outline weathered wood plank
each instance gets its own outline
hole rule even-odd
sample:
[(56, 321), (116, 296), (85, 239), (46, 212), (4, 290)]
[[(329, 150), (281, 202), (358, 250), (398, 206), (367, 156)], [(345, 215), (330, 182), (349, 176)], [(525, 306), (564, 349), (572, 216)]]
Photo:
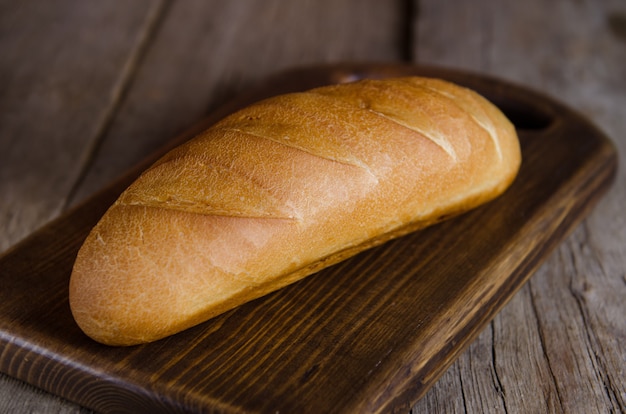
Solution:
[(0, 77), (2, 84), (0, 100), (0, 192), (3, 196), (0, 205), (0, 251), (5, 249), (59, 213), (69, 192), (88, 157), (91, 149), (105, 125), (126, 80), (125, 72), (141, 42), (146, 27), (152, 17), (154, 2), (149, 0), (123, 5), (107, 2), (66, 0), (58, 2), (4, 2), (0, 16)]
[(168, 15), (137, 72), (134, 83), (110, 127), (97, 156), (75, 198), (79, 200), (98, 189), (151, 152), (204, 117), (210, 109), (221, 103), (234, 92), (248, 86), (272, 73), (292, 66), (334, 61), (373, 60), (379, 61), (398, 60), (402, 54), (401, 40), (404, 16), (400, 1), (384, 2), (375, 1), (334, 0), (295, 2), (280, 0), (264, 1), (247, 0), (235, 2), (211, 1), (172, 2)]
[(530, 283), (534, 303), (540, 311), (537, 316), (541, 331), (549, 334), (544, 335), (545, 352), (558, 388), (558, 393), (565, 412), (575, 412), (586, 406), (585, 412), (621, 412), (626, 408), (626, 388), (624, 372), (626, 357), (624, 342), (626, 338), (626, 306), (622, 305), (626, 294), (624, 285), (618, 274), (607, 273), (598, 259), (598, 253), (589, 238), (591, 231), (590, 223), (586, 221), (559, 250), (553, 260), (549, 261), (538, 278)]
[[(413, 410), (422, 410), (428, 413), (503, 413), (505, 408), (498, 377), (490, 358), (493, 354), (492, 339), (493, 328), (491, 324), (472, 344), (462, 358), (457, 360), (443, 375), (432, 389), (422, 399)], [(461, 391), (461, 395), (455, 394)]]
[(87, 414), (92, 412), (92, 411), (45, 392), (30, 385), (2, 374), (0, 377), (0, 413), (13, 413), (18, 414), (35, 413), (76, 414)]
[(557, 412), (561, 410), (561, 402), (550, 365), (545, 354), (544, 341), (545, 334), (538, 325), (536, 312), (541, 312), (537, 308), (527, 284), (492, 323), (493, 329), (491, 347), (493, 355), (489, 358), (497, 375), (497, 381), (493, 384), (501, 393), (505, 409), (509, 412), (516, 412), (522, 409), (528, 412)]
[[(444, 396), (458, 400), (453, 406), (469, 407), (483, 396), (472, 392), (473, 388), (489, 388), (502, 393), (505, 408), (510, 412), (526, 411), (534, 403), (532, 411), (613, 412), (626, 410), (624, 372), (626, 349), (623, 344), (626, 337), (626, 306), (623, 300), (626, 295), (626, 221), (622, 208), (626, 200), (626, 174), (622, 168), (612, 191), (584, 223), (493, 322), (493, 331), (485, 332), (431, 391), (415, 408), (414, 412), (427, 412)], [(622, 113), (626, 103), (626, 68), (622, 62), (626, 61), (624, 27), (625, 11), (623, 2), (516, 1), (445, 2), (421, 0), (414, 35), (414, 55), (417, 62), (447, 66), (481, 72), (523, 83), (557, 97), (590, 117), (613, 138), (624, 163), (626, 147), (626, 123)], [(480, 362), (498, 374), (498, 384), (486, 377), (469, 380), (467, 371), (483, 342), (491, 343), (493, 354), (483, 353)]]

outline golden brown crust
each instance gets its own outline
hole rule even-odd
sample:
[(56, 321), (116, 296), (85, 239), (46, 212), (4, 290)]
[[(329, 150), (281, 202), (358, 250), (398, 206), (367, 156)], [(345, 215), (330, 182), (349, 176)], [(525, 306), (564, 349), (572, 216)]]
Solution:
[(70, 281), (70, 304), (77, 323), (92, 338), (110, 345), (127, 345), (152, 341), (176, 333), (245, 302), (263, 295), (367, 248), (437, 221), (440, 216), (461, 213), (501, 194), (515, 178), (521, 160), (518, 140), (514, 128), (497, 108), (473, 92), (437, 79), (404, 78), (392, 80), (357, 82), (273, 98), (251, 106), (228, 117), (159, 160), (120, 196), (87, 238), (78, 255)]

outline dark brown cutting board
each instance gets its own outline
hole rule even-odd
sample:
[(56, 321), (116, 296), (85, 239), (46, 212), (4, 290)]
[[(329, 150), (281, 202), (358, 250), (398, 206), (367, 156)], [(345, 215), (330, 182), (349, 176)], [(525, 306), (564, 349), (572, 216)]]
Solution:
[(561, 104), (523, 88), (478, 75), (441, 69), (392, 65), (351, 65), (347, 64), (290, 71), (267, 80), (261, 86), (222, 108), (208, 123), (236, 107), (265, 96), (364, 77), (382, 77), (415, 74), (441, 77), (473, 88), (500, 106), (518, 127), (524, 160), (516, 182), (502, 197), (467, 214), (375, 248), (270, 295), (247, 304), (185, 332), (151, 344), (127, 348), (106, 347), (85, 337), (73, 322), (67, 301), (67, 286), (74, 257), (87, 232), (138, 171), (133, 172), (10, 250), (0, 260), (0, 370), (10, 375), (101, 412), (175, 412), (334, 413), (407, 411), (486, 325), (609, 187), (616, 171), (616, 153), (610, 142), (590, 123)]

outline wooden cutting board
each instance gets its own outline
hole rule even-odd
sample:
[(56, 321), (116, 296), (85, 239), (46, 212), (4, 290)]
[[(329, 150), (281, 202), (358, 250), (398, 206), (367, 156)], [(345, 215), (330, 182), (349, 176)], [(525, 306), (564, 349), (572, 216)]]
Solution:
[[(514, 85), (475, 74), (414, 66), (348, 64), (302, 69), (279, 74), (226, 105), (198, 127), (204, 127), (235, 108), (269, 95), (362, 78), (408, 75), (437, 76), (473, 88), (497, 104), (518, 128), (524, 161), (515, 183), (502, 197), (470, 213), (372, 249), (277, 292), (247, 304), (182, 333), (151, 344), (125, 348), (106, 347), (86, 338), (73, 322), (68, 305), (68, 282), (74, 257), (88, 231), (130, 181), (159, 154), (155, 154), (123, 178), (11, 249), (0, 260), (0, 369), (8, 374), (100, 412), (350, 413), (407, 411), (428, 389), (607, 190), (615, 174), (617, 159), (613, 146), (594, 126), (570, 109), (546, 97)], [(193, 135), (193, 131), (173, 141), (172, 146)]]

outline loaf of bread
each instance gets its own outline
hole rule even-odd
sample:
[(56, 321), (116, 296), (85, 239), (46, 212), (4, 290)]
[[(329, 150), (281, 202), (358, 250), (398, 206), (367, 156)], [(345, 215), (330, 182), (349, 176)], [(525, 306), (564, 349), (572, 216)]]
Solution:
[(72, 272), (69, 290), (71, 310), (81, 330), (97, 341), (111, 345), (130, 345), (153, 341), (179, 332), (244, 303), (285, 286), (363, 250), (463, 212), (500, 195), (515, 178), (522, 158), (514, 127), (496, 107), (474, 92), (442, 80), (413, 77), (385, 80), (365, 80), (270, 98), (233, 114), (161, 158), (147, 170), (120, 196), (90, 233), (79, 252)]

